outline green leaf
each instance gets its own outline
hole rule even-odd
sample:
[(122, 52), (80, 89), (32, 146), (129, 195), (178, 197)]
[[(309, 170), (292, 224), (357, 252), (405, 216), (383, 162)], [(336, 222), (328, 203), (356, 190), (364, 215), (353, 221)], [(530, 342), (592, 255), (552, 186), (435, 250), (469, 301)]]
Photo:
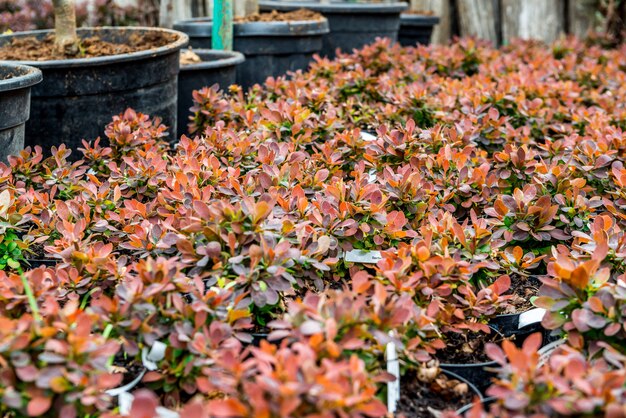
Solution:
[(17, 261), (11, 258), (10, 257), (7, 261), (7, 263), (11, 268), (16, 269), (20, 267), (20, 263)]

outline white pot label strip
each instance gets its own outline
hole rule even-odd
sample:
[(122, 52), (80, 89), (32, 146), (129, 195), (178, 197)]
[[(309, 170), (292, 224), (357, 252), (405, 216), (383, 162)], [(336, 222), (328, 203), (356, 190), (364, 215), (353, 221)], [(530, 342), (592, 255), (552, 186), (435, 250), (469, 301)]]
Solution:
[(346, 262), (368, 264), (375, 264), (382, 259), (381, 251), (350, 250), (344, 253), (344, 259)]
[(567, 341), (564, 339), (560, 339), (549, 344), (539, 349), (538, 353), (540, 356), (538, 363), (538, 366), (541, 367), (546, 363), (551, 355), (559, 346), (563, 345)]
[(376, 136), (369, 133), (365, 132), (362, 131), (360, 134), (360, 138), (365, 141), (370, 142), (378, 140)]
[[(118, 400), (120, 415), (129, 415), (134, 397), (134, 396), (128, 392), (136, 386), (142, 379), (145, 374), (148, 370), (153, 371), (158, 369), (157, 363), (164, 358), (167, 345), (159, 341), (155, 341), (150, 349), (144, 347), (142, 350), (142, 361), (144, 368), (133, 380), (126, 385), (108, 390), (105, 393), (111, 396), (118, 396)], [(158, 416), (162, 418), (178, 418), (180, 415), (165, 408), (159, 407), (157, 410)]]
[(121, 406), (122, 398), (127, 392), (135, 387), (141, 380), (147, 371), (144, 368), (137, 376), (137, 377), (127, 384), (123, 386), (112, 389), (107, 390), (105, 393), (111, 396), (119, 396), (119, 401)]
[(396, 347), (393, 342), (389, 342), (386, 346), (386, 350), (387, 372), (394, 376), (395, 380), (387, 383), (387, 405), (389, 413), (395, 413), (398, 402), (400, 398), (400, 373), (399, 362)]
[(519, 315), (518, 329), (520, 329), (535, 323), (541, 322), (546, 312), (546, 310), (542, 308), (536, 308), (525, 312)]
[(155, 341), (149, 351), (144, 347), (142, 351), (142, 360), (143, 364), (148, 370), (152, 371), (158, 368), (157, 362), (161, 361), (164, 358), (167, 345), (159, 341)]

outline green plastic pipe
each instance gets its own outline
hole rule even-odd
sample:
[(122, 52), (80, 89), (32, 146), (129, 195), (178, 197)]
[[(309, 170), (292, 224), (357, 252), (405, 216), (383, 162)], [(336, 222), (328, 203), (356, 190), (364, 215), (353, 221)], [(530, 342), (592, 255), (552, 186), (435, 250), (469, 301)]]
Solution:
[(233, 0), (214, 0), (212, 36), (212, 48), (218, 50), (233, 50)]

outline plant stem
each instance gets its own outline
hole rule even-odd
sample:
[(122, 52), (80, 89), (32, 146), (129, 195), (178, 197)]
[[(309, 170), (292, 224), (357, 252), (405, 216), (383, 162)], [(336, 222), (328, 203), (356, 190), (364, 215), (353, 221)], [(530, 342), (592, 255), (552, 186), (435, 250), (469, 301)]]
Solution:
[(18, 272), (20, 275), (21, 280), (26, 294), (33, 317), (37, 323), (41, 322), (41, 318), (38, 307), (37, 302), (34, 296), (32, 289), (28, 280), (24, 274), (22, 269), (18, 267)]
[(55, 44), (58, 52), (68, 55), (76, 55), (78, 52), (78, 40), (76, 30), (76, 17), (74, 0), (53, 0), (55, 19)]

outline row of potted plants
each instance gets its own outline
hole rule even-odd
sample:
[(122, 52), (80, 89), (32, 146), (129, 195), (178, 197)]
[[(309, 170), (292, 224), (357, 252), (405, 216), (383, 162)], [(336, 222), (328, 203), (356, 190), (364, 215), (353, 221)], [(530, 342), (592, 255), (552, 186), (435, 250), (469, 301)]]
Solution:
[[(128, 109), (105, 128), (105, 141), (82, 141), (80, 148), (54, 147), (46, 158), (40, 148), (27, 148), (0, 167), (3, 270), (0, 274), (0, 356), (3, 366), (0, 385), (3, 413), (81, 415), (166, 414), (165, 408), (182, 416), (382, 416), (395, 408), (396, 415), (422, 416), (448, 409), (447, 416), (473, 399), (470, 416), (597, 414), (620, 417), (624, 386), (623, 327), (625, 214), (624, 50), (605, 50), (570, 38), (555, 44), (518, 43), (500, 51), (468, 39), (446, 47), (403, 48), (384, 40), (334, 60), (318, 59), (309, 72), (275, 78), (250, 89), (208, 87), (195, 92), (188, 132), (173, 148), (161, 120)], [(400, 403), (384, 405), (398, 379), (388, 372), (389, 347), (395, 347), (400, 368)], [(547, 332), (532, 335), (521, 316), (535, 306), (547, 310), (539, 318)], [(568, 341), (542, 362), (537, 351), (542, 344), (564, 335)], [(472, 383), (494, 398), (490, 407), (480, 403)]]
[[(371, 31), (371, 23), (355, 25), (365, 29), (365, 39), (351, 32), (355, 26), (350, 22), (338, 22), (335, 32), (348, 28), (349, 33), (343, 38), (336, 33), (330, 38), (327, 20), (319, 14), (293, 11), (268, 20), (256, 21), (262, 14), (235, 25), (235, 48), (247, 55), (248, 63), (243, 67), (241, 56), (236, 53), (223, 54), (204, 50), (211, 47), (211, 23), (205, 19), (179, 23), (176, 27), (189, 34), (192, 46), (200, 49), (196, 55), (197, 63), (183, 66), (183, 73), (179, 76), (179, 68), (175, 61), (179, 50), (187, 44), (187, 37), (181, 33), (158, 29), (124, 29), (104, 28), (79, 30), (76, 35), (81, 44), (79, 53), (63, 53), (47, 57), (32, 51), (45, 50), (52, 34), (46, 30), (0, 35), (0, 57), (38, 68), (43, 71), (44, 83), (20, 86), (23, 94), (31, 90), (33, 123), (27, 123), (25, 134), (13, 139), (19, 149), (23, 135), (28, 146), (66, 143), (72, 148), (79, 145), (79, 139), (97, 137), (99, 127), (105, 124), (109, 115), (130, 107), (161, 117), (166, 124), (174, 128), (188, 110), (193, 89), (220, 82), (226, 85), (237, 81), (246, 88), (264, 81), (267, 77), (307, 68), (314, 54), (321, 51), (323, 42), (344, 40), (354, 44), (338, 45), (345, 49), (360, 46), (380, 35), (395, 39), (398, 27), (396, 20), (387, 31)], [(8, 7), (7, 16), (23, 16), (21, 9), (36, 11), (37, 19), (46, 22), (52, 17), (52, 5), (46, 4), (37, 7), (26, 2)], [(396, 18), (404, 4), (391, 5), (356, 5), (363, 10), (363, 19), (371, 19), (381, 6)], [(67, 16), (58, 15), (57, 33), (65, 33), (64, 23), (76, 24), (74, 14), (58, 6)], [(117, 46), (106, 51), (98, 50), (91, 40), (96, 38)], [(352, 6), (328, 6), (338, 10), (338, 19), (345, 19), (346, 11)], [(181, 121), (181, 127), (175, 131), (178, 136), (183, 135), (185, 122)], [(37, 38), (42, 44), (32, 45), (31, 37)], [(5, 109), (19, 109), (7, 101)], [(98, 5), (98, 9), (108, 10), (108, 4)], [(3, 157), (10, 154), (13, 148), (6, 148)], [(14, 88), (3, 82), (5, 91)], [(177, 78), (182, 87), (177, 95)], [(19, 108), (23, 116), (29, 112)], [(85, 9), (79, 15), (84, 17)]]

